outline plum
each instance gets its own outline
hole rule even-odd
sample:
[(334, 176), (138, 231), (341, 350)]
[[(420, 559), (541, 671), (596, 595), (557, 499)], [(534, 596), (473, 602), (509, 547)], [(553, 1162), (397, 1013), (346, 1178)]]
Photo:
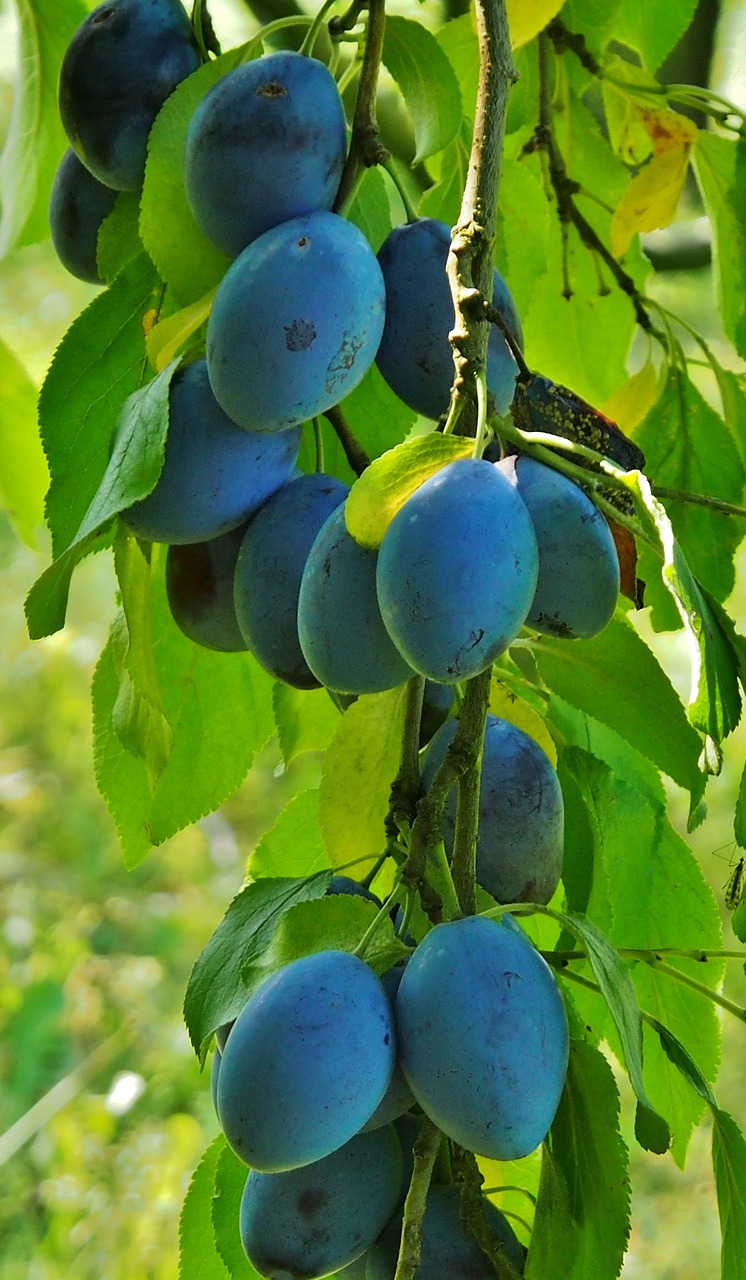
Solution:
[(324, 686), (342, 693), (373, 693), (392, 688), (410, 678), (412, 671), (394, 645), (382, 621), (376, 594), (376, 553), (360, 546), (346, 531), (344, 509), (340, 507), (326, 521), (311, 548), (301, 582), (298, 610), (298, 629), (301, 648), (310, 669)]
[(264, 1172), (280, 1172), (318, 1161), (348, 1142), (370, 1118), (387, 1090), (395, 1064), (395, 1038), (391, 1007), (381, 983), (372, 970), (353, 954), (331, 950), (312, 954), (292, 962), (268, 978), (249, 999), (232, 1028), (223, 1053), (218, 1086), (218, 1112), (225, 1137), (236, 1154), (249, 1165)]
[[(495, 1270), (473, 1236), (465, 1233), (461, 1218), (461, 1205), (459, 1190), (450, 1184), (430, 1187), (423, 1221), (420, 1262), (414, 1274), (416, 1280), (494, 1280)], [(366, 1280), (393, 1280), (398, 1256), (401, 1227), (401, 1215), (391, 1220), (367, 1256)], [(497, 1237), (503, 1242), (505, 1254), (519, 1275), (524, 1273), (524, 1251), (505, 1216), (485, 1198), (484, 1203), (485, 1220)]]
[(538, 569), (536, 541), (529, 513), (510, 482), (490, 463), (466, 457), (445, 466), (417, 489), (392, 519), (379, 550), (376, 579), (379, 605), (385, 627), (405, 660), (417, 672), (443, 684), (453, 684), (485, 669), (515, 638), (526, 617), (534, 594)]
[(102, 223), (113, 208), (117, 192), (104, 185), (86, 169), (72, 149), (68, 149), (63, 157), (55, 175), (50, 196), (49, 221), (52, 239), (56, 253), (66, 270), (78, 278), (89, 283), (102, 283), (97, 261), (97, 239)]
[(237, 621), (247, 645), (258, 660), (274, 677), (296, 688), (317, 688), (319, 683), (303, 657), (298, 636), (298, 600), (301, 580), (310, 549), (320, 529), (330, 514), (345, 500), (349, 487), (332, 476), (312, 474), (299, 477), (280, 489), (250, 522), (238, 555), (234, 583), (234, 601)]
[[(556, 889), (562, 870), (564, 827), (564, 808), (561, 787), (552, 763), (537, 742), (514, 724), (490, 714), (486, 722), (481, 777), (477, 850), (477, 880), (500, 903), (527, 901), (547, 903)], [(453, 740), (457, 722), (451, 718), (435, 735), (426, 753), (422, 771), (423, 786), (428, 789)], [(452, 851), (457, 797), (453, 791), (447, 801), (442, 820), (444, 840), (448, 854)]]
[(180, 630), (191, 640), (204, 647), (223, 652), (246, 651), (247, 645), (238, 626), (233, 599), (233, 585), (236, 561), (246, 527), (242, 525), (237, 529), (204, 542), (169, 547), (166, 563), (166, 587), (171, 614)]
[(185, 189), (194, 217), (207, 237), (232, 258), (262, 233), (293, 218), (332, 207), (344, 165), (347, 147), (344, 108), (334, 79), (323, 63), (290, 50), (268, 54), (234, 69), (210, 89), (193, 116), (187, 135), (184, 168)]
[[(410, 1110), (415, 1104), (415, 1099), (397, 1061), (388, 1089), (381, 1102), (371, 1117), (363, 1127), (361, 1133), (370, 1132), (396, 1120)], [(404, 963), (399, 963), (382, 974), (381, 981), (393, 1009), (404, 969)]]
[(327, 895), (348, 895), (361, 897), (373, 903), (380, 909), (383, 905), (381, 901), (372, 891), (362, 884), (349, 877), (341, 875), (335, 875), (332, 879), (326, 891)]
[(598, 634), (613, 617), (620, 588), (620, 568), (614, 540), (607, 521), (580, 486), (552, 468), (527, 457), (508, 457), (498, 464), (499, 468), (515, 485), (531, 516), (538, 544), (539, 568), (536, 593), (527, 618), (528, 625), (548, 634), (569, 639), (588, 639)]
[(402, 1168), (402, 1152), (394, 1127), (386, 1126), (373, 1133), (355, 1136), (342, 1147), (317, 1162), (292, 1171), (276, 1173), (249, 1172), (240, 1206), (240, 1236), (248, 1260), (260, 1275), (271, 1280), (325, 1277), (356, 1260), (373, 1244), (396, 1208)]
[(215, 396), (229, 417), (244, 428), (268, 432), (296, 425), (333, 406), (359, 383), (374, 359), (383, 328), (385, 297), (381, 269), (364, 235), (352, 224), (330, 212), (318, 212), (292, 219), (264, 233), (245, 248), (226, 273), (217, 291), (207, 328), (207, 357), (210, 380)]
[[(453, 352), (447, 335), (454, 325), (454, 309), (445, 269), (452, 234), (446, 224), (428, 217), (394, 228), (378, 253), (386, 287), (386, 323), (375, 363), (396, 395), (413, 409), (427, 417), (436, 419), (448, 411), (450, 390), (454, 376)], [(500, 329), (493, 327), (489, 341), (487, 373), (488, 390), (498, 413), (506, 414), (513, 398), (518, 368)], [(518, 344), (522, 345), (521, 327), (510, 292), (501, 274), (494, 270), (493, 302)]]
[(395, 1010), (400, 1064), (414, 1095), (428, 1116), (451, 1138), (474, 1153), (498, 1160), (517, 1160), (534, 1150), (545, 1138), (559, 1103), (567, 1069), (569, 1042), (565, 1008), (552, 972), (526, 937), (493, 920), (473, 916), (435, 926), (418, 946), (406, 967), (398, 992)]
[(163, 469), (151, 494), (121, 513), (126, 526), (141, 538), (169, 544), (191, 544), (215, 538), (243, 524), (290, 476), (300, 448), (301, 433), (298, 428), (272, 435), (244, 431), (229, 420), (212, 395), (204, 359), (196, 360), (177, 372), (171, 384), (169, 404), (169, 424)]
[(211, 1077), (210, 1081), (211, 1087), (211, 1096), (213, 1107), (217, 1116), (217, 1093), (220, 1068), (222, 1057), (220, 1049), (216, 1045), (213, 1055), (211, 1066)]
[(74, 151), (90, 172), (107, 186), (121, 190), (137, 190), (142, 183), (146, 160), (148, 136), (158, 111), (175, 86), (199, 67), (199, 56), (193, 30), (180, 0), (105, 0), (90, 13), (74, 33), (62, 60), (59, 85), (59, 107), (63, 126)]

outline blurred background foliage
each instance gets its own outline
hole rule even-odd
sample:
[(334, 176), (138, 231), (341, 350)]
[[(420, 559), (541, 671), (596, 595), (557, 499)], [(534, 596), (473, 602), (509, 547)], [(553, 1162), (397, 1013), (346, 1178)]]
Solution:
[[(89, 560), (78, 573), (65, 632), (32, 646), (26, 637), (22, 599), (49, 557), (42, 531), (35, 550), (21, 543), (6, 517), (0, 515), (0, 1165), (0, 1280), (172, 1280), (177, 1271), (178, 1212), (190, 1172), (216, 1128), (206, 1077), (201, 1077), (181, 1021), (181, 1001), (190, 966), (243, 879), (246, 857), (292, 793), (317, 783), (318, 759), (305, 755), (283, 772), (276, 743), (265, 748), (241, 790), (221, 811), (162, 846), (131, 874), (124, 871), (119, 844), (92, 777), (89, 680), (114, 610), (115, 582), (108, 556)], [(695, 1135), (683, 1173), (668, 1160), (647, 1156), (633, 1143), (628, 1106), (633, 1186), (633, 1236), (623, 1275), (630, 1280), (706, 1280), (717, 1273), (718, 1227), (705, 1130)], [(64, 274), (48, 243), (19, 250), (0, 263), (0, 336), (38, 386), (60, 336), (94, 291)], [(701, 210), (691, 189), (677, 226), (649, 240), (648, 249), (659, 268), (654, 295), (698, 327), (727, 366), (736, 364), (719, 331)], [(675, 52), (662, 78), (705, 82), (710, 52), (712, 85), (746, 107), (746, 12), (742, 4), (702, 0), (692, 30)], [(708, 818), (691, 839), (719, 901), (735, 856), (731, 820), (738, 782), (735, 763), (746, 751), (746, 729), (742, 725), (724, 773), (710, 784)], [(225, 47), (236, 43), (268, 17), (294, 9), (294, 0), (256, 0), (251, 10), (237, 0), (216, 0), (210, 6)], [(726, 1026), (718, 1099), (745, 1124), (744, 1027), (731, 1019)], [(17, 64), (15, 8), (5, 0), (0, 5), (0, 138), (9, 120)], [(687, 662), (680, 638), (648, 634), (682, 692), (687, 688)], [(746, 558), (743, 554), (730, 612), (738, 619), (746, 612)], [(746, 980), (741, 966), (733, 964), (725, 990), (746, 1006)], [(444, 9), (405, 2), (394, 7), (439, 22)], [(673, 813), (683, 832), (686, 814), (683, 798), (672, 794)], [(448, 17), (464, 9), (446, 0)]]

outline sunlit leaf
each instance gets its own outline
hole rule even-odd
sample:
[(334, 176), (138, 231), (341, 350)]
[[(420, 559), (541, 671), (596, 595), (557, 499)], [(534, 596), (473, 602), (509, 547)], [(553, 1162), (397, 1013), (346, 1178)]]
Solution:
[(470, 456), (474, 442), (464, 437), (446, 436), (433, 432), (400, 445), (384, 454), (367, 469), (353, 487), (345, 506), (345, 521), (348, 531), (361, 545), (371, 549), (378, 548), (391, 521), (401, 507), (424, 482), (452, 461)]
[(43, 519), (43, 501), (49, 478), (48, 471), (37, 429), (37, 390), (23, 367), (4, 342), (0, 341), (0, 385), (3, 389), (0, 401), (0, 504), (6, 510), (21, 537), (31, 546), (35, 546), (35, 535)]
[(436, 39), (421, 23), (399, 16), (387, 17), (382, 61), (400, 89), (412, 120), (417, 148), (414, 164), (444, 149), (454, 138), (460, 126), (462, 109), (459, 85), (452, 67)]

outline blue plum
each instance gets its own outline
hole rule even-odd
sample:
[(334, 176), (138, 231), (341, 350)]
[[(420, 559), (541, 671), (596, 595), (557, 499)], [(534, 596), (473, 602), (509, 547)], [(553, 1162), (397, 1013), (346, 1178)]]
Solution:
[(288, 481), (300, 449), (300, 429), (269, 435), (244, 431), (229, 420), (212, 395), (203, 358), (181, 368), (172, 381), (169, 404), (169, 426), (162, 472), (151, 494), (121, 514), (126, 526), (143, 539), (171, 544), (188, 544), (213, 539), (243, 524), (275, 491)]
[[(363, 1127), (361, 1133), (370, 1132), (390, 1123), (402, 1116), (415, 1105), (415, 1099), (397, 1061), (388, 1089), (381, 1102), (371, 1117)], [(387, 970), (380, 978), (393, 1009), (404, 969), (404, 963), (400, 963)]]
[(372, 902), (380, 909), (383, 905), (380, 899), (365, 886), (351, 878), (343, 875), (335, 875), (326, 891), (327, 895), (348, 895), (361, 897), (368, 901)]
[(169, 606), (174, 621), (188, 638), (204, 647), (223, 652), (246, 651), (247, 644), (239, 628), (233, 601), (233, 582), (237, 557), (245, 531), (245, 524), (237, 529), (204, 542), (169, 547), (166, 563), (166, 583)]
[(311, 1280), (334, 1273), (362, 1255), (374, 1242), (396, 1209), (402, 1168), (402, 1155), (398, 1137), (391, 1125), (372, 1133), (359, 1135), (323, 1159), (300, 1169), (278, 1173), (250, 1172), (242, 1196), (239, 1221), (241, 1241), (249, 1261), (260, 1275), (272, 1280), (290, 1280), (295, 1277)]
[(210, 90), (193, 115), (186, 141), (184, 176), (186, 193), (196, 221), (208, 238), (232, 258), (262, 233), (293, 218), (332, 207), (345, 161), (347, 142), (344, 108), (334, 79), (323, 63), (295, 52), (275, 52), (235, 68)]
[(519, 1159), (534, 1150), (544, 1139), (554, 1118), (566, 1077), (569, 1042), (564, 1006), (551, 970), (526, 937), (492, 920), (474, 916), (435, 926), (426, 936), (410, 959), (400, 985), (395, 1008), (400, 1064), (419, 1104), (445, 1134), (472, 1152), (498, 1160)]
[[(428, 217), (396, 228), (389, 234), (378, 254), (386, 286), (386, 322), (376, 361), (383, 376), (400, 399), (426, 417), (437, 419), (448, 410), (450, 389), (454, 378), (453, 354), (448, 335), (454, 324), (454, 308), (445, 271), (451, 236), (445, 223)], [(499, 329), (493, 328), (489, 341), (487, 375), (488, 389), (498, 413), (505, 415), (513, 398), (518, 367)], [(521, 327), (510, 292), (502, 276), (495, 269), (493, 305), (498, 309), (515, 341), (522, 346)]]
[(268, 978), (250, 998), (232, 1028), (223, 1053), (218, 1086), (218, 1112), (225, 1137), (237, 1156), (261, 1172), (280, 1172), (318, 1161), (348, 1142), (370, 1118), (387, 1090), (395, 1064), (395, 1038), (391, 1007), (379, 979), (360, 959), (348, 953), (324, 950), (293, 962)]
[[(423, 1221), (420, 1262), (414, 1274), (415, 1280), (494, 1280), (495, 1270), (473, 1236), (465, 1233), (461, 1219), (460, 1193), (455, 1186), (438, 1185), (430, 1188)], [(394, 1280), (401, 1229), (401, 1216), (396, 1216), (388, 1225), (367, 1256), (366, 1280)], [(484, 1203), (485, 1221), (504, 1244), (504, 1253), (520, 1276), (524, 1272), (524, 1251), (505, 1216), (485, 1198)]]
[(530, 514), (538, 543), (539, 569), (536, 593), (527, 618), (528, 625), (548, 634), (569, 639), (588, 639), (598, 634), (613, 617), (620, 588), (620, 568), (614, 540), (607, 521), (582, 488), (552, 468), (527, 457), (510, 457), (498, 464), (500, 469), (514, 483)]
[(52, 187), (49, 208), (49, 221), (52, 240), (58, 257), (68, 272), (80, 279), (90, 283), (102, 283), (96, 256), (98, 234), (102, 223), (113, 208), (118, 193), (101, 183), (85, 167), (72, 150), (68, 148), (57, 170)]
[(426, 746), (440, 727), (447, 719), (452, 709), (454, 701), (454, 691), (452, 685), (443, 684), (427, 679), (424, 686), (422, 711), (420, 726), (419, 745), (421, 749)]
[(213, 1107), (217, 1116), (217, 1092), (222, 1055), (220, 1050), (216, 1045), (213, 1055), (211, 1066), (211, 1096)]
[(378, 262), (362, 232), (334, 213), (319, 212), (292, 219), (264, 233), (244, 250), (229, 269), (218, 288), (207, 327), (207, 357), (210, 380), (216, 397), (229, 417), (242, 427), (259, 431), (271, 431), (299, 424), (336, 404), (358, 384), (373, 361), (383, 330), (385, 298), (383, 280)]
[[(494, 715), (487, 715), (481, 776), (477, 849), (477, 880), (500, 903), (524, 901), (547, 903), (556, 889), (562, 870), (564, 831), (564, 803), (559, 780), (550, 760), (536, 741), (516, 726)], [(445, 723), (432, 740), (425, 757), (422, 772), (423, 786), (428, 789), (453, 740), (457, 722), (452, 719)], [(455, 825), (456, 797), (453, 791), (446, 802), (442, 823), (445, 844), (449, 855), (452, 849)]]
[(310, 551), (301, 583), (298, 610), (298, 629), (301, 648), (310, 669), (324, 686), (342, 693), (373, 693), (392, 688), (410, 678), (412, 672), (393, 644), (382, 621), (376, 594), (376, 553), (361, 547), (346, 531), (343, 508), (338, 508), (324, 524)]
[(148, 134), (161, 107), (175, 86), (199, 66), (199, 56), (193, 30), (180, 0), (103, 0), (79, 26), (67, 48), (62, 62), (59, 85), (59, 105), (63, 126), (73, 149), (89, 170), (103, 183), (115, 189), (136, 190), (141, 184), (145, 168)]
[(249, 524), (237, 560), (234, 584), (234, 604), (239, 626), (249, 648), (263, 666), (278, 679), (297, 688), (316, 688), (319, 683), (304, 659), (298, 636), (298, 600), (301, 580), (309, 552), (320, 529), (330, 514), (345, 500), (349, 487), (333, 477), (321, 473), (298, 477), (278, 491)]
[(450, 685), (483, 671), (514, 640), (526, 617), (534, 594), (538, 569), (536, 539), (528, 512), (513, 486), (493, 465), (478, 459), (462, 459), (449, 464), (420, 486), (396, 514), (384, 536), (378, 556), (377, 591), (382, 619), (393, 641), (411, 668), (435, 681)]

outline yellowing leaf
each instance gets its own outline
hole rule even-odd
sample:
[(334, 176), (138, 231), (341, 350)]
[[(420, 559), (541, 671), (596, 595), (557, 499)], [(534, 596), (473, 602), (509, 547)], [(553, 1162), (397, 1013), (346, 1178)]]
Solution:
[(636, 426), (641, 422), (658, 397), (658, 371), (650, 359), (646, 364), (619, 387), (606, 402), (602, 408), (603, 413), (614, 422), (627, 434), (631, 434)]
[(148, 358), (158, 374), (167, 366), (187, 340), (202, 325), (209, 315), (216, 291), (214, 289), (202, 298), (156, 324), (148, 332), (146, 338), (146, 346)]
[(510, 690), (497, 679), (493, 678), (490, 685), (489, 712), (513, 724), (535, 740), (556, 767), (557, 752), (552, 738), (541, 715), (525, 701)]
[(565, 0), (507, 0), (507, 11), (512, 47), (516, 47), (525, 44), (536, 36), (557, 15)]
[(653, 157), (635, 176), (621, 198), (613, 217), (611, 227), (611, 245), (613, 254), (618, 258), (624, 255), (636, 233), (652, 231), (669, 225), (675, 214), (688, 166), (690, 153), (698, 135), (697, 127), (685, 116), (669, 110), (654, 110), (638, 108), (640, 120), (652, 143)]
[(687, 156), (698, 136), (698, 129), (690, 119), (679, 113), (668, 110), (657, 110), (638, 107), (641, 122), (651, 140), (654, 155), (658, 156), (672, 150), (686, 150)]
[(353, 486), (345, 506), (345, 519), (348, 532), (361, 545), (370, 549), (378, 548), (391, 521), (401, 507), (424, 482), (449, 463), (472, 454), (473, 440), (463, 437), (447, 436), (434, 432), (402, 444), (382, 455), (371, 464)]

